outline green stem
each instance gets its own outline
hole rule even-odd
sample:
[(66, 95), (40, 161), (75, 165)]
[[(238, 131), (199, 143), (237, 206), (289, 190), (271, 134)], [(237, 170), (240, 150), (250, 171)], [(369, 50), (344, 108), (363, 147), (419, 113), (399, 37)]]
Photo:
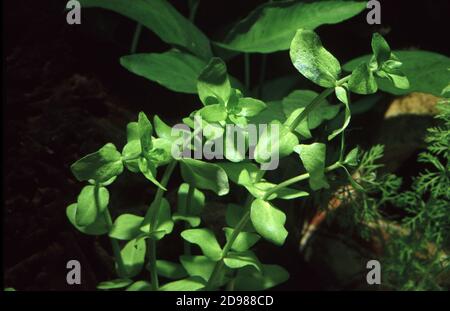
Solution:
[(266, 73), (267, 61), (267, 54), (263, 54), (262, 57), (261, 66), (261, 70), (259, 80), (258, 90), (257, 97), (261, 97), (263, 85)]
[(247, 90), (250, 90), (250, 55), (247, 53), (244, 54), (245, 72), (245, 86)]
[[(193, 185), (189, 184), (189, 188), (186, 199), (186, 214), (189, 215), (190, 211), (193, 201), (194, 196), (195, 188)], [(187, 241), (185, 239), (184, 244), (184, 254), (187, 255), (191, 255), (191, 244)], [(185, 229), (189, 229), (190, 227), (188, 223), (185, 223)]]
[[(250, 219), (250, 210), (248, 206), (247, 207), (248, 209), (243, 216), (237, 225), (234, 229), (232, 234), (230, 238), (225, 245), (223, 249), (221, 259), (216, 264), (209, 280), (205, 288), (206, 290), (210, 290), (214, 287), (224, 265), (223, 259), (227, 256), (233, 244), (238, 236), (243, 230), (247, 224)], [(263, 200), (267, 200), (270, 196), (270, 195), (283, 188), (287, 187), (291, 185), (310, 178), (310, 173), (306, 173), (287, 180), (279, 184), (270, 190), (264, 195)], [(341, 167), (341, 163), (337, 162), (325, 168), (325, 172), (329, 172)]]
[[(308, 114), (318, 106), (322, 100), (323, 100), (327, 97), (332, 93), (333, 93), (335, 89), (333, 86), (332, 88), (328, 88), (326, 89), (311, 101), (311, 102), (294, 120), (289, 127), (290, 131), (291, 131), (295, 130), (300, 123), (306, 118)], [(350, 78), (350, 75), (349, 75), (336, 82), (336, 86), (341, 86), (347, 82)]]
[(132, 43), (130, 50), (131, 54), (135, 54), (137, 49), (137, 47), (142, 30), (142, 24), (138, 23), (136, 26), (136, 27), (133, 38)]
[[(118, 272), (119, 276), (121, 276), (125, 275), (125, 269), (122, 256), (121, 255), (121, 251), (120, 246), (117, 240), (113, 238), (110, 238), (112, 249), (114, 254), (115, 260), (118, 266)], [(106, 223), (108, 227), (108, 231), (110, 231), (113, 225), (112, 217), (108, 208), (106, 208), (104, 212), (104, 218)], [(94, 189), (95, 197), (95, 202), (97, 210), (99, 209), (99, 193), (100, 185), (96, 184)]]
[(289, 128), (290, 131), (294, 131), (301, 122), (307, 117), (309, 113), (317, 107), (320, 103), (323, 100), (331, 94), (334, 90), (334, 88), (330, 88), (326, 89), (311, 101), (311, 103), (306, 106), (304, 110), (298, 115), (290, 125)]
[[(299, 175), (289, 179), (279, 184), (267, 191), (262, 199), (266, 200), (274, 193), (293, 184), (306, 180), (310, 178), (310, 174), (308, 173), (304, 173), (306, 174)], [(329, 172), (337, 169), (341, 167), (342, 166), (340, 162), (337, 162), (325, 168), (325, 172)]]
[(189, 0), (189, 10), (190, 8), (189, 16), (189, 20), (192, 22), (194, 22), (197, 11), (200, 1), (201, 0)]
[[(153, 238), (148, 239), (149, 254), (150, 268), (151, 282), (152, 290), (158, 290), (159, 286), (158, 276), (156, 266), (156, 251), (157, 241)], [(158, 187), (157, 192), (148, 212), (150, 215), (150, 230), (154, 230), (157, 224), (158, 216), (159, 211), (164, 192), (164, 190)], [(160, 182), (163, 187), (166, 188), (171, 175), (177, 163), (176, 161), (171, 161), (168, 165)]]

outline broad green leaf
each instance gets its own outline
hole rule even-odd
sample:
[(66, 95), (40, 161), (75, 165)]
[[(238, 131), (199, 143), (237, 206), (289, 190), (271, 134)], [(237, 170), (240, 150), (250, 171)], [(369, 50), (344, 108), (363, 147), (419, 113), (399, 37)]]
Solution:
[(272, 123), (268, 125), (265, 131), (260, 135), (255, 151), (254, 156), (255, 160), (259, 163), (265, 163), (273, 159), (280, 159), (289, 155), (293, 152), (293, 147), (299, 143), (298, 139), (296, 135), (291, 132), (288, 127), (282, 124), (277, 121), (273, 121)]
[(358, 161), (359, 155), (359, 148), (357, 147), (353, 149), (346, 155), (346, 156), (344, 160), (344, 164), (354, 167), (355, 167), (358, 165), (359, 159)]
[(227, 112), (225, 106), (222, 104), (212, 104), (204, 107), (198, 111), (199, 115), (205, 120), (208, 122), (215, 122), (224, 121), (227, 117)]
[[(335, 105), (330, 105), (328, 101), (325, 99), (317, 105), (315, 109), (310, 112), (305, 120), (300, 123), (296, 130), (298, 132), (304, 136), (306, 136), (302, 130), (305, 126), (309, 129), (314, 129), (318, 127), (326, 120), (331, 120), (336, 117), (339, 111), (339, 106)], [(296, 90), (291, 93), (286, 97), (282, 100), (283, 111), (288, 118), (297, 110), (296, 115), (300, 114), (319, 94), (313, 91), (307, 90)]]
[(142, 224), (144, 217), (134, 215), (130, 214), (121, 214), (115, 221), (109, 233), (109, 237), (121, 240), (130, 240), (136, 238), (140, 233), (140, 228)]
[(196, 83), (198, 77), (206, 65), (205, 61), (193, 55), (174, 50), (171, 50), (163, 53), (152, 53), (127, 55), (120, 58), (121, 65), (131, 72), (152, 81), (156, 82), (170, 90), (177, 92), (192, 94), (197, 94), (197, 87)]
[(252, 291), (265, 290), (273, 287), (285, 282), (289, 279), (289, 274), (283, 267), (276, 265), (262, 265), (262, 272), (258, 272), (258, 271), (250, 267), (246, 267), (238, 271), (237, 276), (235, 280), (235, 290), (247, 291), (251, 290)]
[(153, 129), (151, 124), (144, 112), (140, 112), (138, 118), (138, 130), (142, 151), (145, 157), (147, 157), (148, 153), (149, 153), (153, 146), (152, 141), (152, 137), (151, 137)]
[(208, 281), (214, 269), (216, 262), (212, 260), (205, 256), (192, 256), (184, 255), (180, 257), (180, 261), (182, 265), (189, 275), (190, 276), (198, 276), (207, 281)]
[(75, 221), (78, 226), (83, 227), (93, 224), (97, 220), (97, 215), (103, 213), (107, 207), (109, 200), (109, 193), (107, 189), (103, 187), (99, 187), (88, 185), (83, 188), (80, 193), (77, 199), (77, 205), (75, 217)]
[(349, 104), (349, 95), (347, 91), (344, 87), (340, 86), (339, 86), (335, 88), (335, 92), (336, 96), (340, 102), (344, 103), (345, 104)]
[(196, 291), (201, 289), (205, 287), (206, 283), (202, 278), (193, 276), (195, 277), (191, 277), (184, 279), (168, 283), (160, 287), (159, 291)]
[(82, 158), (71, 165), (72, 174), (80, 181), (86, 181), (92, 179), (98, 182), (105, 182), (113, 177), (121, 174), (123, 170), (123, 166), (120, 152), (118, 152), (113, 144), (109, 143), (100, 148), (101, 149)]
[(139, 274), (142, 269), (144, 265), (146, 249), (146, 244), (145, 239), (141, 238), (137, 238), (139, 239), (134, 239), (128, 242), (125, 246), (121, 251), (121, 255), (123, 260), (124, 266), (125, 271), (124, 272), (126, 277), (131, 278)]
[(261, 93), (260, 98), (266, 102), (280, 100), (289, 94), (293, 90), (297, 83), (298, 83), (299, 79), (297, 74), (293, 75), (282, 76), (278, 78), (264, 82), (261, 88), (260, 93)]
[(246, 251), (244, 252), (229, 252), (225, 258), (224, 257), (224, 262), (226, 266), (232, 269), (239, 269), (248, 266), (254, 267), (257, 271), (261, 271), (262, 269), (260, 261), (258, 259), (255, 254), (251, 251)]
[(146, 281), (142, 280), (135, 282), (126, 288), (126, 291), (152, 291), (152, 287), (150, 283)]
[[(171, 216), (171, 211), (169, 202), (165, 198), (161, 198), (161, 204), (158, 210), (158, 214), (156, 217), (156, 224), (155, 228), (151, 228), (151, 217), (153, 217), (153, 214), (149, 212), (144, 219), (140, 229), (143, 232), (149, 235), (149, 236), (158, 240), (162, 239), (165, 235), (169, 234), (173, 231), (174, 223)], [(156, 202), (153, 202), (150, 207), (149, 211), (154, 211), (156, 210), (155, 206)]]
[(365, 9), (365, 3), (361, 2), (347, 1), (323, 1), (311, 3), (305, 3), (293, 1), (274, 1), (271, 3), (267, 3), (257, 8), (233, 28), (227, 36), (224, 43), (219, 45), (227, 49), (245, 52), (252, 52), (269, 53), (281, 50), (287, 50), (292, 39), (297, 29), (301, 28), (308, 29), (314, 29), (319, 26), (325, 24), (333, 24), (338, 23), (358, 14)]
[(226, 171), (228, 176), (230, 180), (239, 185), (243, 185), (252, 184), (260, 180), (262, 173), (256, 165), (250, 162), (241, 162), (237, 163), (225, 162), (216, 163)]
[(323, 47), (320, 39), (314, 31), (302, 29), (299, 29), (296, 33), (290, 48), (290, 54), (291, 60), (295, 68), (306, 78), (319, 85), (327, 88), (334, 87), (339, 77), (341, 70), (339, 61), (329, 52)]
[(266, 105), (267, 107), (257, 115), (254, 117), (249, 118), (249, 123), (253, 124), (257, 126), (264, 124), (268, 124), (274, 121), (275, 120), (280, 121), (278, 122), (283, 123), (286, 121), (286, 117), (283, 111), (283, 109), (281, 101), (276, 101), (272, 102), (267, 102)]
[[(404, 75), (408, 78), (410, 86), (408, 89), (400, 89), (396, 87), (387, 79), (378, 78), (377, 81), (379, 88), (384, 91), (396, 95), (401, 95), (408, 94), (412, 92), (420, 92), (432, 94), (439, 97), (443, 88), (445, 88), (450, 80), (450, 58), (446, 56), (437, 53), (417, 50), (418, 51), (392, 51), (402, 63), (401, 69)], [(370, 61), (371, 55), (360, 57), (349, 62), (342, 67), (347, 71), (353, 71), (360, 63)]]
[(69, 205), (66, 209), (66, 214), (70, 222), (76, 229), (85, 234), (90, 235), (102, 235), (108, 233), (109, 229), (103, 214), (99, 214), (93, 223), (89, 225), (85, 226), (78, 226), (75, 220), (77, 209), (77, 205), (78, 204), (74, 203)]
[(130, 142), (135, 140), (139, 140), (139, 131), (138, 122), (131, 122), (127, 124), (127, 130), (126, 128), (127, 134), (127, 142)]
[(209, 40), (199, 29), (183, 16), (166, 0), (133, 0), (132, 4), (127, 0), (80, 0), (82, 8), (94, 7), (98, 7), (114, 11), (127, 17), (141, 24), (152, 31), (162, 39), (166, 43), (185, 48), (194, 54), (208, 60), (212, 56)]
[(391, 56), (391, 50), (388, 43), (386, 41), (379, 33), (374, 33), (372, 37), (372, 41), (371, 44), (373, 53), (377, 62), (379, 68), (384, 62), (385, 62), (389, 60)]
[(159, 116), (155, 115), (153, 124), (154, 124), (156, 134), (161, 138), (164, 139), (171, 141), (171, 140), (176, 137), (172, 137), (172, 128), (163, 121), (161, 120)]
[[(249, 250), (260, 238), (260, 236), (254, 233), (250, 232), (244, 232), (244, 231), (239, 233), (232, 246), (231, 245), (231, 249), (239, 252), (243, 252)], [(227, 241), (229, 240), (233, 232), (233, 228), (228, 228), (227, 226), (224, 230), (226, 237)]]
[(295, 151), (299, 154), (303, 164), (305, 168), (310, 175), (309, 182), (311, 189), (315, 191), (324, 188), (328, 188), (329, 186), (325, 176), (325, 165), (326, 149), (326, 145), (322, 143), (314, 143), (309, 145), (300, 145), (295, 148)]
[(243, 97), (245, 98), (240, 98), (237, 107), (238, 111), (237, 115), (247, 117), (251, 117), (255, 116), (260, 113), (260, 112), (266, 108), (266, 104), (260, 100), (248, 97)]
[(198, 77), (197, 86), (199, 97), (204, 105), (217, 104), (227, 104), (230, 97), (231, 91), (231, 85), (228, 77), (226, 64), (220, 58), (214, 57), (210, 61), (202, 71)]
[(183, 266), (177, 263), (172, 262), (164, 260), (157, 260), (156, 264), (157, 268), (158, 275), (170, 279), (179, 279), (183, 278), (187, 276), (187, 273)]
[(220, 196), (227, 194), (229, 190), (228, 178), (226, 172), (219, 166), (215, 164), (187, 158), (180, 161), (181, 165), (181, 173), (184, 180), (188, 183), (194, 186), (199, 189), (211, 190)]
[(358, 67), (354, 69), (352, 73), (348, 84), (350, 91), (355, 93), (364, 95), (376, 93), (378, 88), (377, 83), (373, 74), (366, 63), (361, 63)]
[(156, 166), (145, 158), (142, 157), (138, 159), (138, 166), (141, 173), (149, 180), (157, 186), (163, 190), (166, 191), (167, 189), (158, 182), (156, 178)]
[(185, 230), (180, 234), (185, 240), (191, 243), (199, 246), (202, 251), (204, 255), (215, 261), (220, 260), (222, 254), (222, 250), (214, 234), (211, 230), (202, 228), (203, 229), (191, 229)]
[(271, 242), (279, 246), (283, 245), (288, 233), (284, 226), (286, 219), (286, 215), (281, 211), (276, 208), (268, 202), (264, 201), (260, 199), (255, 199), (251, 206), (251, 220), (255, 229), (262, 237)]
[(167, 140), (165, 139), (157, 138), (153, 138), (152, 141), (153, 145), (153, 149), (148, 153), (147, 158), (157, 167), (165, 165), (171, 162), (172, 158), (171, 150), (172, 146), (172, 141)]
[[(230, 227), (236, 227), (244, 216), (247, 210), (244, 205), (230, 204), (227, 205), (226, 214), (226, 224)], [(252, 225), (251, 222), (246, 222), (248, 223), (244, 226), (243, 230), (247, 232), (254, 232), (255, 230)]]
[(121, 278), (117, 279), (115, 279), (113, 280), (100, 282), (97, 286), (97, 289), (105, 290), (112, 289), (117, 289), (126, 287), (134, 282), (133, 281), (133, 280), (126, 278), (123, 279)]

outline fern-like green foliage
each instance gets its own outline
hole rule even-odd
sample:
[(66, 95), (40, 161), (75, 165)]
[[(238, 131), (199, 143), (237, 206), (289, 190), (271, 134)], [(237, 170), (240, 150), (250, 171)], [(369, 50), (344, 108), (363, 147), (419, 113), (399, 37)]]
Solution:
[[(383, 285), (388, 288), (398, 290), (448, 290), (450, 286), (450, 128), (450, 101), (442, 100), (438, 105), (439, 114), (435, 117), (440, 121), (439, 126), (430, 128), (426, 137), (427, 149), (419, 155), (417, 161), (425, 165), (426, 169), (414, 178), (410, 189), (401, 192), (402, 179), (392, 174), (379, 175), (379, 170), (382, 165), (378, 163), (383, 155), (383, 146), (377, 145), (364, 153), (356, 172), (357, 181), (366, 191), (357, 193), (357, 199), (352, 195), (347, 202), (347, 208), (337, 217), (342, 224), (356, 230), (364, 238), (378, 238), (383, 241), (384, 253), (381, 259), (383, 276)], [(385, 212), (385, 206), (390, 206), (406, 215), (393, 217)]]

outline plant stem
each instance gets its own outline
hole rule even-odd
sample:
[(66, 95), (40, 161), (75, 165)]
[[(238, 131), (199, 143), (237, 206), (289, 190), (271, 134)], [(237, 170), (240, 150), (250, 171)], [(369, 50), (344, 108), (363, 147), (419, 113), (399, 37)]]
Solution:
[[(118, 268), (118, 272), (119, 276), (121, 276), (125, 275), (125, 269), (122, 256), (121, 255), (121, 251), (120, 246), (117, 240), (113, 238), (110, 238), (112, 248), (114, 255), (116, 263), (117, 261)], [(111, 227), (112, 229), (113, 224), (111, 215), (108, 209), (106, 209), (104, 213), (105, 220), (110, 231)]]
[(189, 0), (189, 10), (190, 8), (189, 15), (189, 20), (192, 22), (194, 22), (197, 11), (200, 1), (201, 0)]
[(133, 38), (132, 43), (130, 50), (131, 54), (135, 54), (137, 49), (137, 47), (142, 30), (142, 24), (138, 23), (136, 26), (136, 27)]
[(259, 79), (259, 83), (258, 87), (257, 96), (258, 98), (261, 97), (263, 85), (265, 77), (266, 72), (267, 60), (267, 54), (263, 54), (262, 56), (261, 65), (261, 70)]
[(245, 72), (245, 86), (247, 90), (250, 90), (250, 55), (247, 53), (244, 54)]
[[(311, 102), (294, 120), (289, 127), (290, 131), (294, 131), (297, 127), (318, 104), (332, 93), (333, 93), (335, 88), (331, 87), (326, 89), (311, 101)], [(345, 77), (336, 82), (336, 86), (341, 86), (345, 83), (350, 79), (350, 75), (349, 75)]]
[(313, 109), (320, 104), (320, 102), (330, 95), (334, 90), (334, 88), (330, 88), (326, 89), (311, 101), (311, 103), (307, 105), (303, 111), (296, 117), (289, 127), (289, 131), (294, 131), (297, 127), (307, 116)]
[[(110, 238), (112, 248), (114, 255), (116, 263), (117, 261), (118, 268), (118, 272), (119, 276), (121, 276), (125, 275), (125, 270), (120, 248), (119, 244), (117, 240), (113, 238)], [(106, 223), (108, 227), (108, 231), (110, 231), (113, 225), (112, 217), (108, 208), (106, 208), (104, 212), (104, 218)], [(94, 190), (94, 194), (95, 202), (97, 210), (99, 210), (99, 193), (100, 185), (96, 182)]]
[[(216, 264), (209, 280), (205, 288), (207, 290), (211, 290), (214, 286), (218, 277), (219, 277), (224, 264), (223, 260), (228, 254), (233, 244), (238, 236), (243, 230), (247, 224), (250, 219), (250, 209), (248, 205), (247, 207), (248, 209), (243, 216), (237, 225), (234, 229), (232, 235), (223, 248), (221, 260), (219, 260)], [(270, 196), (272, 194), (281, 189), (291, 185), (298, 182), (308, 179), (310, 176), (309, 172), (287, 180), (279, 184), (270, 190), (264, 195), (263, 200), (267, 200)], [(325, 172), (329, 172), (341, 167), (341, 163), (337, 162), (325, 168)]]
[[(159, 286), (158, 276), (156, 266), (156, 250), (157, 242), (154, 238), (150, 238), (148, 241), (149, 254), (150, 268), (151, 282), (152, 290), (158, 290)], [(154, 230), (157, 224), (159, 210), (163, 196), (164, 190), (160, 188), (158, 188), (156, 195), (152, 203), (148, 212), (150, 213), (150, 230)], [(171, 175), (177, 163), (176, 161), (171, 161), (168, 165), (161, 180), (161, 185), (166, 188)]]
[[(186, 199), (186, 214), (189, 215), (190, 209), (192, 206), (193, 197), (194, 197), (195, 188), (193, 185), (189, 184), (189, 188)], [(185, 240), (184, 243), (184, 254), (186, 255), (190, 255), (191, 253), (191, 247), (189, 242)], [(185, 229), (189, 229), (190, 227), (188, 223), (185, 223)]]
[[(299, 175), (295, 177), (289, 179), (277, 185), (265, 193), (264, 197), (261, 199), (266, 200), (270, 197), (270, 196), (278, 191), (291, 185), (310, 178), (310, 174), (308, 173), (304, 173), (306, 174)], [(339, 168), (341, 167), (341, 162), (337, 162), (325, 168), (325, 172), (329, 172)]]

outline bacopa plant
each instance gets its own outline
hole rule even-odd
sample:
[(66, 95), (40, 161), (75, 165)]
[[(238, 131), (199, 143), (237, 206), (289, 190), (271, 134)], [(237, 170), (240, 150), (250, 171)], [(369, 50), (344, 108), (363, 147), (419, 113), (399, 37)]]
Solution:
[[(210, 43), (206, 36), (192, 24), (198, 2), (193, 1), (190, 21), (182, 16), (165, 1), (84, 0), (83, 7), (95, 6), (112, 10), (131, 18), (154, 32), (174, 48), (166, 53), (134, 54), (121, 58), (122, 65), (131, 71), (177, 92), (198, 94), (200, 108), (181, 120), (187, 128), (176, 132), (157, 115), (150, 119), (143, 111), (126, 128), (127, 140), (121, 150), (109, 143), (74, 163), (70, 168), (77, 180), (85, 183), (75, 202), (67, 207), (67, 218), (78, 230), (88, 235), (109, 235), (116, 264), (117, 278), (99, 283), (98, 289), (157, 290), (261, 290), (271, 288), (288, 280), (289, 274), (282, 266), (262, 263), (251, 249), (262, 239), (279, 246), (284, 244), (289, 233), (286, 228), (286, 211), (278, 207), (281, 200), (298, 202), (334, 185), (336, 178), (342, 177), (358, 191), (365, 191), (351, 176), (360, 158), (358, 148), (347, 150), (344, 137), (351, 118), (350, 102), (353, 94), (365, 95), (377, 92), (380, 80), (385, 88), (407, 89), (411, 86), (402, 71), (402, 59), (393, 52), (381, 34), (374, 34), (371, 42), (372, 54), (349, 65), (350, 73), (345, 75), (338, 59), (324, 47), (314, 29), (320, 25), (338, 23), (359, 13), (365, 8), (365, 3), (348, 1), (323, 1), (315, 3), (279, 2), (264, 4), (235, 26), (223, 42), (214, 44), (216, 50), (224, 49), (245, 53), (247, 67), (250, 52), (267, 53), (287, 49), (293, 65), (301, 75), (323, 89), (320, 94), (310, 90), (296, 90), (280, 101), (265, 102), (251, 96), (265, 91), (250, 91), (248, 67), (244, 85), (228, 74), (225, 62), (219, 57), (213, 55)], [(109, 206), (110, 197), (108, 188), (125, 170), (142, 175), (157, 189), (155, 197), (148, 200), (149, 207), (144, 215), (122, 214), (113, 219)], [(218, 233), (201, 225), (206, 191), (222, 197), (240, 188), (247, 193), (247, 199), (227, 205), (224, 233), (226, 243), (219, 244)], [(174, 156), (174, 145), (179, 153), (200, 151), (194, 139), (201, 130), (209, 141), (218, 141), (223, 145), (224, 160), (212, 161)], [(281, 182), (270, 181), (261, 167), (269, 161), (270, 153), (276, 152), (281, 160), (291, 156), (298, 164), (297, 174)], [(158, 249), (178, 224), (185, 225), (180, 237), (184, 242), (184, 250), (177, 263), (158, 258)], [(254, 149), (252, 159), (242, 157), (235, 144), (227, 142), (226, 127), (229, 123), (239, 127), (247, 150)], [(269, 127), (260, 133), (254, 146), (249, 142), (248, 125), (277, 124), (279, 130), (275, 148), (266, 148), (273, 144)], [(171, 206), (165, 195), (171, 175), (178, 168), (184, 181), (178, 188), (176, 206)], [(145, 267), (150, 271), (149, 277), (141, 280), (135, 279)], [(342, 122), (335, 128), (320, 126), (331, 120)], [(329, 148), (335, 139), (340, 147), (337, 153)], [(177, 144), (184, 135), (188, 135), (187, 143)], [(201, 117), (200, 128), (195, 128), (196, 117)], [(328, 98), (333, 97), (341, 104), (331, 104)], [(327, 135), (315, 135), (318, 129)], [(342, 109), (343, 119), (337, 116)], [(160, 277), (170, 281), (162, 283)]]

